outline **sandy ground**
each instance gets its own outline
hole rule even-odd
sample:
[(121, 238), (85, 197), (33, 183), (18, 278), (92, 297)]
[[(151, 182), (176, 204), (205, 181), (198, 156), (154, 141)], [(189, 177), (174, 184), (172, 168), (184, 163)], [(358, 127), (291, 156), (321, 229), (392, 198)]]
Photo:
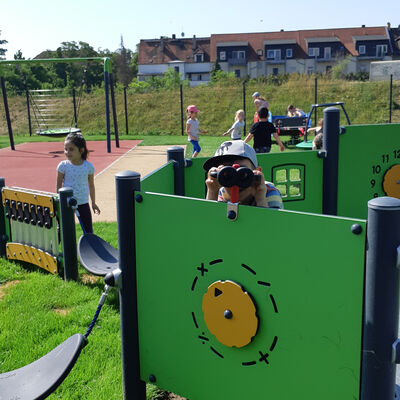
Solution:
[(116, 221), (116, 204), (115, 181), (115, 174), (121, 171), (128, 170), (138, 172), (142, 178), (167, 162), (167, 149), (172, 146), (137, 146), (124, 155), (95, 176), (96, 202), (101, 211), (101, 215), (93, 215), (93, 222), (108, 221)]

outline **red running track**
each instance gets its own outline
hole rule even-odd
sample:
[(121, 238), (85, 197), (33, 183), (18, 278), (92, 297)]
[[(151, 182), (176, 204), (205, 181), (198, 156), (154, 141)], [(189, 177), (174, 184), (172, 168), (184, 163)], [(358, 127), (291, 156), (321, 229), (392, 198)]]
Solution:
[[(63, 142), (42, 142), (40, 143), (27, 143), (16, 145), (14, 151), (9, 148), (0, 149), (0, 177), (4, 177), (6, 186), (16, 186), (24, 188), (51, 192), (56, 193), (56, 178), (57, 174), (56, 169), (58, 164), (65, 159)], [(116, 149), (114, 141), (111, 147), (111, 153), (107, 153), (106, 141), (87, 141), (89, 152), (88, 160), (95, 166), (95, 175), (99, 174), (103, 170), (112, 163), (138, 145), (141, 140), (125, 140), (120, 142), (120, 147)]]

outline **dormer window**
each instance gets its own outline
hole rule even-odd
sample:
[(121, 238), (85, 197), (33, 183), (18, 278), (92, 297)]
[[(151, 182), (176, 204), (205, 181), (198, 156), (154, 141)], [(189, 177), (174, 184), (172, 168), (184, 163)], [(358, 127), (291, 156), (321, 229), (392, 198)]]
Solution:
[(279, 49), (269, 49), (271, 50), (267, 50), (267, 59), (281, 60), (281, 50)]
[(194, 57), (194, 61), (197, 62), (203, 62), (204, 60), (204, 54), (202, 53), (198, 54), (195, 54)]
[(221, 61), (225, 61), (226, 59), (226, 52), (224, 51), (220, 51), (219, 56), (219, 57)]
[(364, 55), (366, 52), (366, 46), (364, 45), (359, 45), (359, 48), (358, 49), (359, 55)]
[(308, 51), (308, 56), (313, 57), (318, 57), (319, 55), (319, 48), (309, 48)]
[(286, 50), (286, 58), (292, 58), (293, 56), (293, 49), (289, 48), (287, 49)]

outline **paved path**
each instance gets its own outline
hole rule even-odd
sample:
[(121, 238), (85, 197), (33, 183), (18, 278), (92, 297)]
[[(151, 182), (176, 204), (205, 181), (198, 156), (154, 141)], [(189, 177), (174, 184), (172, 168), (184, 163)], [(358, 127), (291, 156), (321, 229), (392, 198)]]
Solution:
[[(121, 171), (128, 170), (138, 172), (143, 177), (163, 165), (167, 162), (167, 149), (172, 146), (137, 146), (120, 158), (112, 163), (104, 170), (95, 176), (96, 202), (101, 211), (101, 215), (93, 215), (93, 222), (108, 221), (116, 221), (116, 204), (115, 181), (115, 174)], [(180, 146), (184, 148), (185, 146)]]

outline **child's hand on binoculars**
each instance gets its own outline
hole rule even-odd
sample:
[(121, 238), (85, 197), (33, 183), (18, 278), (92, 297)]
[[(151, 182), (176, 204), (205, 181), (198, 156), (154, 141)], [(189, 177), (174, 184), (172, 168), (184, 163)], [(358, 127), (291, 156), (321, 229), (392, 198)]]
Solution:
[(266, 197), (267, 189), (264, 176), (261, 170), (257, 169), (253, 171), (254, 175), (256, 175), (260, 176), (260, 178), (254, 180), (252, 188), (254, 190), (254, 194), (253, 195), (255, 199), (256, 203), (257, 206), (262, 207), (267, 207), (267, 202)]
[(224, 167), (223, 165), (222, 165), (217, 168), (218, 167), (213, 167), (208, 171), (208, 175), (205, 184), (206, 182), (207, 190), (207, 195), (206, 199), (209, 200), (217, 200), (218, 198), (218, 193), (221, 186), (218, 181), (217, 175), (218, 171)]

